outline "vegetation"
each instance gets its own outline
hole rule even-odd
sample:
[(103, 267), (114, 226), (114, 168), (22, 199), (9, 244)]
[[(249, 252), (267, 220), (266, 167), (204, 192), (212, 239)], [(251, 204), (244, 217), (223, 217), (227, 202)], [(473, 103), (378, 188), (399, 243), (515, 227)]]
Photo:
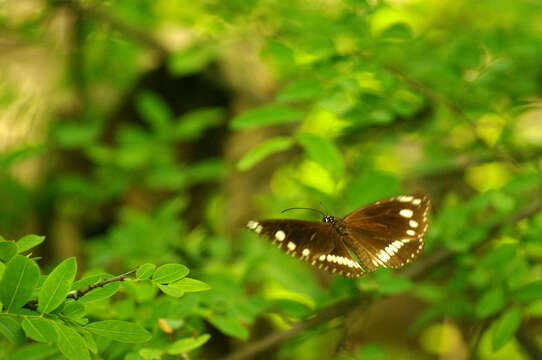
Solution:
[[(542, 3), (526, 0), (464, 1), (397, 0), (261, 1), (132, 1), (33, 0), (0, 2), (0, 320), (0, 359), (337, 359), (542, 359), (542, 65)], [(358, 279), (333, 276), (291, 257), (242, 227), (248, 219), (290, 217), (317, 220), (311, 212), (280, 213), (290, 207), (325, 208), (325, 212), (339, 217), (372, 201), (415, 191), (427, 192), (433, 203), (425, 249), (419, 259), (400, 270), (381, 269)]]

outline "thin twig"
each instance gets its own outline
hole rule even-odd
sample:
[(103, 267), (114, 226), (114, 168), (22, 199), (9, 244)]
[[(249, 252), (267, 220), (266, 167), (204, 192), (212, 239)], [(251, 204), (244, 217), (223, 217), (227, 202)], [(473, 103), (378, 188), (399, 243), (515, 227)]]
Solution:
[[(112, 278), (106, 279), (94, 284), (89, 285), (88, 287), (84, 289), (74, 290), (68, 293), (66, 297), (67, 299), (70, 298), (76, 300), (83, 296), (89, 292), (97, 288), (100, 288), (110, 283), (120, 281), (124, 281), (126, 277), (136, 272), (137, 268), (130, 271)], [(27, 302), (23, 307), (33, 310), (37, 310), (38, 301), (37, 299)]]
[(133, 270), (109, 279), (105, 279), (95, 284), (90, 284), (87, 288), (80, 290), (74, 290), (70, 292), (67, 296), (67, 298), (71, 298), (76, 300), (83, 296), (90, 291), (94, 289), (102, 287), (110, 283), (119, 281), (123, 281), (128, 276), (136, 272), (138, 270), (133, 268)]

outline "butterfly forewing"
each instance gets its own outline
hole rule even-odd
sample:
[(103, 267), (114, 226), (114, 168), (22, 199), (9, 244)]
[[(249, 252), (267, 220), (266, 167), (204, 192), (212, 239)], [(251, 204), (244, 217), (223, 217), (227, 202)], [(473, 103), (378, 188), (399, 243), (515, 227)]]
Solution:
[(313, 265), (330, 272), (352, 277), (359, 277), (365, 272), (358, 263), (349, 253), (336, 229), (329, 223), (299, 220), (278, 219), (276, 220), (266, 220), (256, 221), (252, 220), (247, 223), (247, 227), (262, 236), (267, 238), (289, 254), (311, 263)]
[(428, 216), (431, 204), (427, 196), (419, 193), (414, 193), (376, 202), (351, 213), (344, 218), (347, 235), (343, 239), (355, 253), (369, 271), (375, 271), (379, 266), (397, 268), (414, 260), (420, 254), (424, 247), (424, 236), (428, 228)]

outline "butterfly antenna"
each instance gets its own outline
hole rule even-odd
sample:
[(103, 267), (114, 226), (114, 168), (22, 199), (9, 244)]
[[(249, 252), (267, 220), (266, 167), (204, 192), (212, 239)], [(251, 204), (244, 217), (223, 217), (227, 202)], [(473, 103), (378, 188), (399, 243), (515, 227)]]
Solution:
[(308, 210), (312, 211), (317, 212), (323, 216), (325, 217), (326, 215), (325, 213), (317, 209), (309, 208), (299, 207), (295, 207), (293, 208), (289, 208), (282, 211), (281, 213), (283, 213), (287, 211), (294, 210)]

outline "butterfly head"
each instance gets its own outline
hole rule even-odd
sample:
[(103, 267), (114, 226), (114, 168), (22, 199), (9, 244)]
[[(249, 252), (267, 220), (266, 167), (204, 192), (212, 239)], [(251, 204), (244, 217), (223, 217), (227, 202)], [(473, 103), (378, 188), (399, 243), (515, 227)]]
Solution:
[(323, 217), (322, 221), (325, 223), (336, 224), (336, 221), (334, 216), (329, 216), (327, 215)]

